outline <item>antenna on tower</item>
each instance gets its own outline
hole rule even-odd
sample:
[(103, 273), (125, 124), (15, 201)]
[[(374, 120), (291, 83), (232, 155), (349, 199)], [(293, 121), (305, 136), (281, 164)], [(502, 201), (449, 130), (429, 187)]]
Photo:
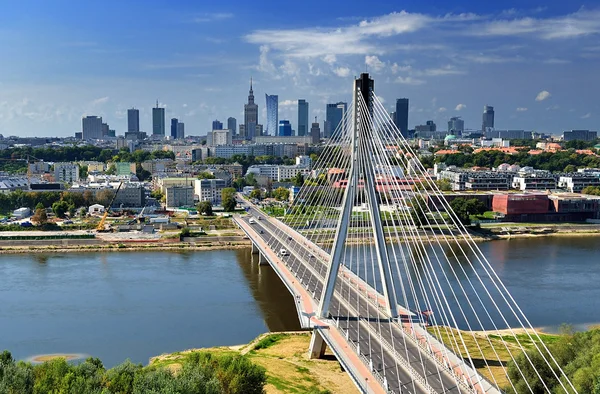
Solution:
[(156, 108), (160, 107), (159, 106), (159, 101), (157, 98), (156, 103)]

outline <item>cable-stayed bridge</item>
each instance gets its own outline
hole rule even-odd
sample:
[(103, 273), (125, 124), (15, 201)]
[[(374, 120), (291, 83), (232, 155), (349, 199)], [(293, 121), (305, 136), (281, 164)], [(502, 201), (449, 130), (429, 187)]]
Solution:
[[(466, 229), (455, 214), (374, 92), (374, 81), (365, 73), (353, 83), (353, 101), (334, 134), (323, 149), (311, 172), (283, 218), (270, 218), (252, 204), (245, 202), (249, 215), (234, 218), (252, 241), (259, 264), (270, 264), (293, 295), (302, 327), (314, 330), (309, 351), (312, 357), (322, 357), (327, 345), (363, 393), (454, 393), (551, 392), (538, 371), (539, 365), (525, 352), (525, 362), (516, 363), (515, 371), (509, 375), (501, 354), (513, 360), (527, 347), (550, 370), (565, 392), (572, 393), (576, 391)], [(480, 330), (495, 332), (500, 339), (493, 342), (488, 335), (478, 336)], [(530, 382), (532, 375), (540, 378)]]

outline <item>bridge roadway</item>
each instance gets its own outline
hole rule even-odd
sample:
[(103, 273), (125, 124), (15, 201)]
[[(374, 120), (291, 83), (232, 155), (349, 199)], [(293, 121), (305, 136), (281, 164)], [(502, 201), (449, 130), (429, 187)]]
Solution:
[[(372, 367), (381, 377), (385, 377), (390, 393), (465, 393), (474, 392), (461, 385), (457, 385), (456, 378), (447, 371), (443, 369), (413, 341), (409, 339), (397, 323), (391, 321), (362, 291), (358, 291), (355, 285), (349, 285), (347, 280), (337, 280), (336, 293), (331, 304), (332, 324), (336, 323), (341, 330), (347, 332), (348, 343), (353, 344), (356, 351), (367, 360), (371, 357)], [(299, 255), (309, 256), (313, 253), (288, 236), (281, 233), (280, 222), (273, 219), (267, 219), (264, 213), (251, 206), (248, 213), (256, 218), (261, 215), (266, 220), (258, 220), (250, 226), (255, 230), (255, 234), (260, 237), (274, 250), (287, 249), (292, 255), (283, 258), (286, 265), (318, 302), (327, 268), (325, 262), (315, 256), (306, 260)], [(411, 373), (420, 376), (416, 381), (411, 377)], [(301, 254), (298, 250), (298, 245), (304, 249)], [(249, 218), (238, 218), (248, 223)]]

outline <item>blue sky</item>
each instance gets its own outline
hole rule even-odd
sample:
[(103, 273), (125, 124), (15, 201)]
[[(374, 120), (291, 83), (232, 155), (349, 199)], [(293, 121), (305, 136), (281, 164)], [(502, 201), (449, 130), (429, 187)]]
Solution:
[(326, 103), (350, 99), (352, 78), (367, 68), (374, 78), (376, 91), (390, 109), (397, 97), (410, 98), (409, 127), (433, 119), (444, 131), (449, 116), (463, 116), (467, 128), (480, 128), (483, 105), (495, 106), (497, 128), (530, 129), (558, 134), (564, 129), (579, 128), (598, 130), (600, 115), (600, 2), (532, 1), (433, 1), (304, 1), (300, 2), (266, 1), (107, 1), (26, 0), (5, 2), (0, 17), (0, 134), (27, 136), (68, 136), (80, 130), (82, 115), (100, 115), (120, 135), (126, 130), (126, 109), (135, 106), (141, 110), (141, 129), (151, 131), (151, 109), (157, 99), (166, 109), (168, 118), (177, 117), (186, 124), (186, 134), (205, 135), (214, 120), (233, 116), (240, 122), (252, 75), (261, 124), (265, 122), (265, 93), (280, 95), (280, 119), (290, 119), (295, 129), (297, 121), (297, 98), (309, 100), (311, 119), (317, 116), (321, 124)]

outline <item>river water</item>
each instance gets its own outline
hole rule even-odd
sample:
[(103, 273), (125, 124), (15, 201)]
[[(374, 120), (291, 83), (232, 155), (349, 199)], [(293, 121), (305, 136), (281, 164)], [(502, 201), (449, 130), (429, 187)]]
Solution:
[[(248, 248), (230, 251), (176, 252), (112, 252), (108, 253), (0, 255), (0, 349), (9, 349), (18, 360), (45, 353), (82, 353), (101, 358), (108, 367), (129, 358), (134, 362), (147, 363), (150, 356), (192, 348), (246, 343), (264, 331), (297, 330), (299, 326), (292, 298), (275, 273), (267, 266), (259, 267), (251, 262), (252, 257)], [(600, 321), (600, 238), (592, 237), (569, 238), (549, 237), (483, 243), (480, 247), (534, 326), (554, 328), (564, 322), (581, 328)]]

